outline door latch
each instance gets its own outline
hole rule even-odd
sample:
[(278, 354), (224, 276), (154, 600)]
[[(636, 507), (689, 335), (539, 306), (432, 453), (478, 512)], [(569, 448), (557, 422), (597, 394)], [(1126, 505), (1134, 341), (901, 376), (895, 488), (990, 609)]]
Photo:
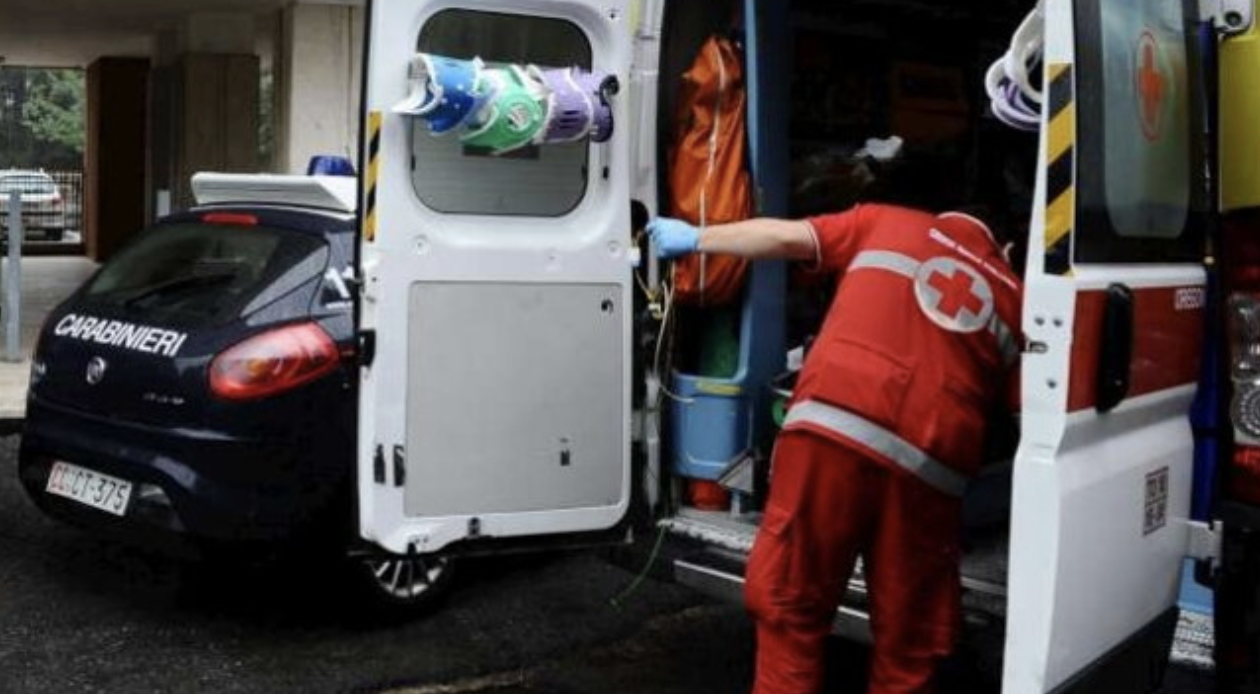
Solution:
[(1200, 19), (1205, 22), (1211, 22), (1217, 32), (1223, 35), (1233, 35), (1243, 33), (1251, 29), (1254, 21), (1253, 0), (1199, 0)]
[(1223, 532), (1223, 525), (1219, 520), (1209, 523), (1197, 521), (1185, 521), (1184, 525), (1187, 531), (1185, 556), (1194, 560), (1210, 562), (1214, 567), (1220, 564)]

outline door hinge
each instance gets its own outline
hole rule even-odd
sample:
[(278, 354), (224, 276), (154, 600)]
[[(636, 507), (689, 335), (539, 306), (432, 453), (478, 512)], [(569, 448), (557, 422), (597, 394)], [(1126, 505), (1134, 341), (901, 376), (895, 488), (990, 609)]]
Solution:
[(366, 368), (371, 366), (374, 360), (376, 343), (375, 339), (376, 335), (374, 330), (363, 330), (358, 335), (358, 345), (359, 363), (362, 368)]
[(373, 459), (373, 475), (374, 481), (378, 484), (385, 484), (385, 463), (382, 446), (378, 444), (375, 448)]
[(394, 445), (392, 453), (394, 476), (394, 485), (397, 487), (404, 487), (406, 480), (405, 449), (402, 445)]
[(1254, 21), (1253, 0), (1199, 0), (1200, 19), (1205, 22), (1210, 22), (1218, 32), (1224, 35), (1231, 35), (1243, 33), (1250, 29)]
[(1209, 523), (1197, 521), (1185, 521), (1184, 524), (1187, 532), (1185, 556), (1198, 561), (1208, 561), (1214, 566), (1220, 563), (1223, 532), (1223, 525), (1219, 520)]

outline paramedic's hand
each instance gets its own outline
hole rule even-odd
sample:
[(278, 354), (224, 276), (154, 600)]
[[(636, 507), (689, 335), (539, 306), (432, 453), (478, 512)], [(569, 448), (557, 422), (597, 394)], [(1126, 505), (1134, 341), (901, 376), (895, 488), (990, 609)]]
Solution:
[(656, 249), (657, 257), (666, 259), (686, 255), (696, 251), (699, 243), (699, 229), (683, 221), (665, 217), (658, 217), (650, 222), (647, 226), (647, 230)]

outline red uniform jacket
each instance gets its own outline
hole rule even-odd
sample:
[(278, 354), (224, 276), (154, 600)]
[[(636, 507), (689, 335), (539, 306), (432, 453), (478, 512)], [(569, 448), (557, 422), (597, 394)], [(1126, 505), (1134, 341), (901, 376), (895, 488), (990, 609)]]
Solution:
[(976, 219), (956, 212), (939, 215), (884, 205), (860, 205), (848, 211), (809, 219), (817, 240), (819, 270), (841, 273), (840, 283), (819, 336), (804, 365), (785, 427), (813, 430), (903, 467), (948, 493), (958, 493), (980, 464), (987, 416), (1006, 394), (1020, 354), (1019, 328), (1022, 288), (987, 229)]

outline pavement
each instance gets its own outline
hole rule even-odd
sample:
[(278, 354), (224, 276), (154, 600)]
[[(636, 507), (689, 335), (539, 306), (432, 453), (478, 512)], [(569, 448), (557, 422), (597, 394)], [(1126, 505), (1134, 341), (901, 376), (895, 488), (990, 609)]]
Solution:
[[(24, 418), (26, 394), (30, 368), (30, 358), (41, 327), (47, 315), (95, 271), (96, 264), (84, 257), (66, 256), (47, 257), (41, 256), (30, 256), (21, 259), (21, 303), (19, 311), (21, 353), (16, 360), (3, 353), (5, 327), (0, 322), (0, 423), (14, 423)], [(8, 273), (7, 257), (0, 273)], [(0, 281), (0, 287), (7, 286), (5, 275)]]
[[(455, 589), (432, 614), (407, 622), (368, 620), (322, 567), (188, 562), (101, 540), (43, 517), (21, 491), (14, 476), (18, 436), (0, 437), (0, 694), (196, 694), (377, 694), (642, 694), (743, 694), (752, 678), (753, 632), (741, 606), (715, 603), (661, 577), (669, 572), (656, 570), (625, 596), (648, 552), (581, 552), (467, 561), (460, 568)], [(30, 354), (46, 314), (96, 269), (83, 257), (29, 257), (23, 259), (22, 362), (0, 362), (0, 422), (22, 418)], [(829, 645), (829, 687), (831, 694), (864, 692), (866, 649), (836, 640)], [(1165, 694), (1210, 693), (1210, 670), (1178, 665), (1168, 675)], [(954, 691), (981, 694), (995, 690), (972, 682)]]
[[(709, 600), (652, 572), (626, 596), (646, 553), (641, 546), (617, 559), (603, 550), (472, 560), (461, 565), (453, 592), (430, 615), (409, 621), (366, 620), (356, 605), (321, 568), (224, 563), (189, 563), (105, 541), (48, 519), (35, 509), (14, 479), (17, 436), (0, 437), (0, 694), (466, 694), (745, 694), (752, 677), (753, 633), (742, 607)], [(857, 694), (864, 691), (865, 649), (836, 640), (830, 646), (830, 694)], [(1174, 667), (1165, 694), (1210, 693), (1209, 673)], [(985, 694), (992, 688), (965, 686), (952, 691)]]

